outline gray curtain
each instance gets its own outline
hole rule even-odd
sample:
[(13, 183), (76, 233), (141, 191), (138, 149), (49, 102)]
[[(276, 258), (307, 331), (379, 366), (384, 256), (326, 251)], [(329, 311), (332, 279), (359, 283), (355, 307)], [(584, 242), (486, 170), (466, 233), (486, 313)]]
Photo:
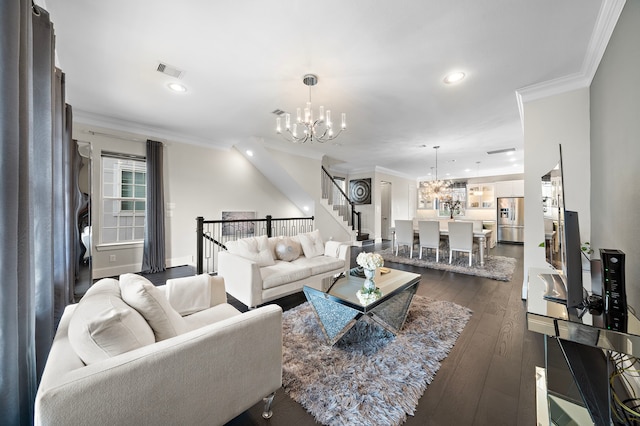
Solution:
[(63, 74), (54, 75), (54, 31), (47, 12), (26, 0), (4, 1), (0, 2), (0, 29), (2, 36), (0, 47), (0, 82), (2, 89), (0, 100), (0, 205), (0, 270), (2, 274), (0, 298), (0, 415), (3, 426), (33, 423), (33, 405), (36, 389), (55, 333), (56, 319), (69, 301), (70, 287), (66, 257), (68, 253), (65, 217), (68, 212), (68, 201), (65, 197), (67, 145), (63, 141), (67, 126), (63, 119), (69, 114), (64, 103)]
[(146, 208), (146, 219), (145, 236), (143, 250), (143, 261), (141, 269), (143, 273), (154, 273), (166, 270), (165, 257), (165, 233), (164, 210), (163, 167), (163, 144), (157, 141), (147, 140), (146, 151), (147, 183)]

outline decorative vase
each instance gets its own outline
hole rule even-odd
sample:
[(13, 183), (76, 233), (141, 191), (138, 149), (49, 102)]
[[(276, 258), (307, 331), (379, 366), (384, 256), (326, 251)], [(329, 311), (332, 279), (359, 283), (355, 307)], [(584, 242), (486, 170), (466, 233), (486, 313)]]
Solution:
[(364, 268), (364, 272), (365, 278), (363, 285), (363, 292), (370, 293), (375, 291), (376, 287), (375, 283), (373, 279), (374, 278), (376, 273), (376, 269), (368, 269)]

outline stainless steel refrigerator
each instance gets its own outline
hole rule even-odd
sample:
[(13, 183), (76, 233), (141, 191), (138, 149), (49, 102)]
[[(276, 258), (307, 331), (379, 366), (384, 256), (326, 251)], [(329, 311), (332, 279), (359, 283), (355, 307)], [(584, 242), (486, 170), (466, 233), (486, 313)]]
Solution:
[(497, 227), (498, 229), (497, 242), (505, 242), (524, 243), (524, 197), (506, 197), (497, 199)]

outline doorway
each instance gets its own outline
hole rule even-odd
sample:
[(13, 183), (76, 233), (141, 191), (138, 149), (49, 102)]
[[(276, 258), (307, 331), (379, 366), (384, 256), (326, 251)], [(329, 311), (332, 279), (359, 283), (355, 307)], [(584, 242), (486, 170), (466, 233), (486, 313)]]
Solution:
[(380, 208), (381, 216), (381, 238), (384, 240), (390, 240), (389, 236), (391, 223), (391, 190), (392, 186), (391, 182), (385, 181), (381, 181), (381, 210)]

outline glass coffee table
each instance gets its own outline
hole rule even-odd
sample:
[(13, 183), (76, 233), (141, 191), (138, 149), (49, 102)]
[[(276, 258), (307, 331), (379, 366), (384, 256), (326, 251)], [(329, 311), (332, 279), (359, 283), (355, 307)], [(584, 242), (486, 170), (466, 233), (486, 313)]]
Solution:
[[(309, 286), (304, 286), (303, 291), (318, 317), (322, 329), (328, 343), (334, 345), (350, 329), (360, 320), (366, 316), (396, 336), (405, 322), (409, 307), (415, 293), (421, 276), (417, 274), (389, 268), (378, 268), (374, 280), (381, 293), (378, 299), (370, 301), (360, 301), (356, 294), (362, 287), (364, 280), (361, 268), (355, 268), (350, 270), (348, 275), (342, 274), (338, 277), (329, 277), (323, 280), (320, 288)], [(388, 271), (382, 274), (381, 269)]]

